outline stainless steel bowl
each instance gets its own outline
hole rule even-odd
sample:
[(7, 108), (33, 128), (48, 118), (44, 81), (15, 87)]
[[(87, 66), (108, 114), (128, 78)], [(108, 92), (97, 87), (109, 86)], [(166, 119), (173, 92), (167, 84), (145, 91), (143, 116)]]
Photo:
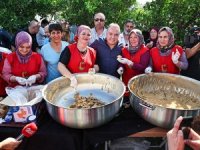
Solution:
[[(144, 74), (137, 76), (136, 76), (129, 80), (128, 87), (131, 93), (130, 97), (130, 101), (131, 105), (138, 114), (147, 121), (157, 126), (165, 128), (172, 128), (175, 121), (179, 116), (182, 116), (186, 118), (191, 118), (200, 114), (200, 107), (183, 109), (177, 108), (171, 108), (167, 106), (164, 106), (153, 103), (147, 98), (149, 97), (143, 97), (139, 96), (138, 91), (138, 89), (143, 88), (146, 90), (150, 90), (151, 92), (155, 91), (159, 92), (160, 91), (165, 90), (166, 94), (169, 93), (178, 93), (183, 95), (177, 99), (178, 101), (182, 102), (183, 98), (188, 96), (191, 95), (191, 99), (190, 98), (186, 99), (189, 101), (192, 100), (192, 96), (193, 97), (197, 98), (199, 102), (200, 100), (200, 82), (196, 80), (186, 77), (179, 75), (170, 74), (164, 73), (153, 73), (153, 75), (148, 75)], [(155, 100), (156, 98), (157, 94), (156, 96), (155, 94)]]
[[(46, 85), (42, 92), (44, 98), (46, 102), (47, 108), (49, 113), (52, 117), (54, 119), (58, 122), (66, 126), (74, 128), (81, 128), (79, 129), (87, 128), (91, 128), (99, 126), (111, 120), (116, 114), (119, 110), (122, 105), (122, 101), (123, 95), (125, 91), (125, 85), (119, 79), (109, 75), (99, 73), (95, 74), (81, 73), (83, 74), (75, 74), (78, 82), (78, 85), (76, 90), (70, 86), (70, 81), (68, 78), (62, 77), (56, 79)], [(80, 109), (74, 108), (68, 108), (74, 101), (74, 93), (79, 92), (81, 96), (89, 96), (91, 93), (95, 97), (106, 103), (103, 106), (94, 108), (84, 108)]]

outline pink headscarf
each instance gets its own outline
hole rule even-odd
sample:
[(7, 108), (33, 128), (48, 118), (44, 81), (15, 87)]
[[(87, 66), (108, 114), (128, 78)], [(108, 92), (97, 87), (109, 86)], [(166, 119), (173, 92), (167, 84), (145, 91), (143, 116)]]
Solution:
[(22, 63), (27, 63), (32, 53), (32, 50), (29, 51), (25, 56), (23, 55), (19, 52), (19, 47), (25, 43), (29, 43), (30, 47), (32, 46), (32, 38), (27, 32), (23, 31), (19, 32), (16, 36), (15, 42), (16, 48), (16, 53), (18, 58), (21, 64)]
[(91, 30), (89, 26), (84, 25), (80, 25), (78, 28), (75, 36), (74, 39), (77, 43), (78, 39), (78, 38), (80, 34), (83, 30), (88, 29), (91, 33)]

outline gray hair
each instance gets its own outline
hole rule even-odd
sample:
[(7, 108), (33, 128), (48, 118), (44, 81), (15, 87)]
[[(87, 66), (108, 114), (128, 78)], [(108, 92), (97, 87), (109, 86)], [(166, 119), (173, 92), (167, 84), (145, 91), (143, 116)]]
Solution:
[(120, 26), (116, 23), (111, 23), (108, 27), (108, 31), (110, 28), (114, 28), (118, 30), (118, 31), (120, 35)]

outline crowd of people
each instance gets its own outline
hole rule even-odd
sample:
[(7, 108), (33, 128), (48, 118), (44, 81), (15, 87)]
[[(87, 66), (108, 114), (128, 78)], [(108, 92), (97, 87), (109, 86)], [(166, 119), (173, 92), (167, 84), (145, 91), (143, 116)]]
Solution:
[[(107, 29), (105, 25), (106, 19), (104, 13), (96, 13), (94, 16), (94, 28), (84, 25), (80, 25), (74, 34), (70, 29), (69, 23), (64, 20), (60, 22), (49, 23), (45, 18), (40, 23), (36, 20), (31, 21), (27, 27), (18, 31), (10, 40), (10, 44), (6, 38), (0, 42), (4, 42), (0, 46), (10, 49), (8, 50), (0, 49), (0, 97), (6, 97), (5, 87), (9, 86), (13, 87), (17, 85), (27, 86), (31, 86), (35, 84), (45, 84), (61, 76), (71, 79), (71, 86), (76, 86), (77, 82), (76, 77), (72, 74), (77, 73), (88, 72), (92, 67), (97, 72), (111, 75), (119, 78), (121, 77), (126, 86), (129, 80), (129, 79), (139, 74), (155, 72), (178, 74), (182, 74), (195, 79), (200, 80), (200, 65), (199, 61), (200, 55), (200, 45), (199, 41), (193, 45), (187, 46), (183, 48), (179, 45), (175, 44), (175, 40), (173, 32), (170, 27), (152, 27), (149, 31), (149, 38), (145, 41), (142, 31), (138, 29), (132, 20), (126, 20), (123, 27), (123, 32), (120, 32), (120, 26), (116, 23), (111, 23)], [(176, 128), (176, 123), (172, 133), (179, 133)], [(200, 34), (200, 29), (195, 30), (195, 32), (199, 37)], [(129, 96), (128, 89), (124, 96)]]

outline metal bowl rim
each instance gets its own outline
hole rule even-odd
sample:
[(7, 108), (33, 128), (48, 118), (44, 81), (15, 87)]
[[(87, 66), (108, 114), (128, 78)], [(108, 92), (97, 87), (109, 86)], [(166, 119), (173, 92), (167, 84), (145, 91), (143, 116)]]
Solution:
[[(101, 73), (96, 73), (94, 74), (100, 75), (107, 76), (111, 78), (113, 78), (117, 80), (120, 80), (121, 83), (123, 87), (123, 91), (122, 94), (117, 98), (119, 99), (116, 99), (109, 103), (102, 106), (97, 107), (93, 108), (80, 108), (82, 109), (74, 108), (68, 108), (61, 106), (56, 105), (48, 100), (47, 101), (45, 94), (44, 96), (44, 92), (48, 86), (48, 84), (55, 82), (58, 80), (63, 79), (61, 78), (66, 78), (63, 76), (59, 77), (53, 80), (47, 84), (46, 84), (42, 90), (42, 95), (45, 101), (54, 106), (56, 106), (56, 107), (65, 109), (70, 110), (92, 110), (105, 107), (106, 106), (108, 106), (114, 103), (122, 98), (126, 90), (126, 86), (125, 85), (122, 81), (116, 77), (109, 75)], [(76, 73), (73, 75), (77, 76), (75, 75), (82, 76), (86, 75), (89, 73)]]
[[(173, 108), (165, 107), (150, 103), (151, 102), (148, 102), (141, 98), (135, 95), (133, 91), (131, 90), (130, 85), (133, 81), (134, 80), (140, 77), (148, 75), (149, 74), (142, 74), (135, 76), (130, 79), (128, 83), (128, 88), (131, 94), (132, 94), (140, 100), (146, 103), (155, 107), (165, 108), (166, 109), (173, 110), (177, 110), (188, 111), (199, 110), (200, 108), (190, 109), (183, 109)], [(200, 81), (184, 76), (175, 74), (165, 73), (154, 73), (152, 74), (159, 75), (163, 75), (172, 76), (179, 77), (184, 79), (191, 80), (193, 82), (199, 82), (199, 86), (200, 85)], [(130, 101), (134, 101), (131, 99), (130, 97)]]

